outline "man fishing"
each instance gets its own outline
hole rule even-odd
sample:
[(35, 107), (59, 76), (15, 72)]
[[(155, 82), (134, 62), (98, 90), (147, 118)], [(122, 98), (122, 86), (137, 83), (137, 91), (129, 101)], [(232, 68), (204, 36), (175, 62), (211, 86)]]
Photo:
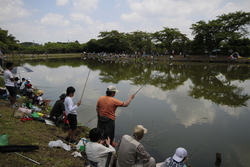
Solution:
[(114, 139), (115, 131), (115, 112), (117, 107), (126, 107), (130, 104), (131, 100), (135, 97), (135, 94), (130, 95), (130, 96), (125, 103), (119, 100), (114, 98), (114, 97), (118, 91), (115, 86), (111, 85), (107, 88), (106, 92), (106, 96), (102, 96), (98, 99), (96, 109), (98, 116), (98, 122), (97, 127), (101, 128), (104, 132), (104, 134), (103, 138), (106, 139), (109, 137), (111, 141), (110, 143), (112, 144)]

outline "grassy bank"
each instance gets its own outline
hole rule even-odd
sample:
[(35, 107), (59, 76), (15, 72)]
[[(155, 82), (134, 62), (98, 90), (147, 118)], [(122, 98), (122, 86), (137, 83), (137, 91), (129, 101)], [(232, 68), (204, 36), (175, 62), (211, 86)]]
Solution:
[[(75, 150), (67, 151), (62, 148), (49, 148), (47, 144), (51, 141), (62, 140), (68, 134), (63, 129), (55, 126), (47, 125), (45, 123), (38, 121), (26, 121), (24, 122), (17, 118), (14, 118), (14, 113), (15, 109), (9, 107), (9, 101), (4, 100), (0, 100), (0, 114), (3, 114), (0, 118), (0, 135), (9, 135), (8, 140), (9, 145), (38, 145), (39, 149), (34, 151), (24, 152), (18, 152), (21, 154), (31, 159), (41, 163), (41, 166), (54, 166), (67, 167), (71, 166), (77, 167), (83, 166), (84, 158), (76, 158), (71, 155)], [(28, 166), (36, 166), (36, 164), (14, 153), (0, 153), (0, 166), (3, 167)], [(77, 139), (79, 140), (83, 137), (85, 137), (87, 132), (84, 127), (80, 127), (82, 128), (78, 128), (77, 135)], [(45, 114), (49, 114), (42, 110), (41, 112)], [(17, 102), (22, 104), (22, 99)]]

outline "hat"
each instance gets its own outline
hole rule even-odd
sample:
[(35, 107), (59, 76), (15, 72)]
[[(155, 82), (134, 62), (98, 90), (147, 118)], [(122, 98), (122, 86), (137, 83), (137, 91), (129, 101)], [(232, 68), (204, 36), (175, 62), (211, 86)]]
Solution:
[(109, 87), (108, 85), (107, 91), (115, 92), (119, 92), (114, 85), (110, 85)]
[(138, 136), (142, 136), (147, 133), (147, 129), (145, 128), (141, 125), (138, 125), (134, 128), (133, 133), (133, 134), (137, 136), (138, 138)]
[(26, 87), (31, 88), (32, 86), (32, 84), (27, 84)]
[(17, 77), (15, 77), (15, 81), (21, 80)]
[(37, 93), (38, 97), (39, 96), (45, 92), (42, 90), (38, 90)]
[(174, 160), (178, 162), (180, 162), (187, 156), (187, 152), (186, 149), (185, 149), (181, 147), (177, 148), (175, 153), (173, 157)]
[(61, 99), (62, 99), (66, 98), (66, 94), (62, 94), (58, 97)]
[(27, 78), (27, 81), (31, 82), (31, 78)]

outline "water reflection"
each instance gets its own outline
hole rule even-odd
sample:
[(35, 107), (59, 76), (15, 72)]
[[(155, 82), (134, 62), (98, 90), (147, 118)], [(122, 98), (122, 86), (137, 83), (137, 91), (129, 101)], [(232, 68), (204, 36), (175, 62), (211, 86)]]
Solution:
[(96, 119), (89, 121), (96, 116), (95, 106), (98, 97), (105, 94), (106, 87), (112, 83), (121, 91), (115, 96), (124, 102), (130, 94), (139, 91), (135, 98), (127, 108), (118, 108), (116, 113), (117, 117), (116, 124), (116, 139), (125, 134), (131, 134), (133, 127), (137, 124), (142, 124), (150, 131), (142, 141), (147, 149), (155, 157), (158, 162), (163, 160), (167, 157), (172, 155), (174, 151), (177, 147), (182, 146), (186, 148), (190, 154), (199, 148), (197, 152), (188, 160), (188, 164), (195, 166), (214, 166), (215, 158), (215, 152), (222, 152), (222, 166), (248, 166), (248, 157), (250, 156), (249, 143), (250, 137), (248, 127), (250, 126), (249, 101), (250, 96), (249, 81), (250, 74), (249, 67), (241, 65), (231, 66), (220, 64), (195, 64), (181, 63), (169, 64), (169, 62), (114, 61), (110, 61), (99, 59), (87, 59), (74, 58), (70, 59), (60, 59), (44, 61), (35, 61), (22, 64), (31, 68), (36, 72), (28, 74), (22, 74), (23, 76), (32, 78), (33, 85), (38, 85), (45, 90), (44, 97), (57, 100), (59, 95), (64, 92), (67, 87), (71, 85), (75, 87), (77, 91), (73, 99), (76, 103), (80, 98), (90, 68), (91, 71), (83, 98), (83, 104), (78, 112), (79, 122), (88, 124), (91, 128), (96, 126)]

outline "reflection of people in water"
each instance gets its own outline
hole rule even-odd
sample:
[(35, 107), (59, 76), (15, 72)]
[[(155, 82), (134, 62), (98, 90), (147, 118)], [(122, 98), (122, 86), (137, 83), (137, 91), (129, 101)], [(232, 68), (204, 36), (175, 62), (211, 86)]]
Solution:
[(231, 56), (232, 59), (236, 59), (240, 57), (240, 56), (238, 52), (234, 52)]
[(229, 66), (228, 66), (227, 70), (228, 72), (232, 70), (232, 69), (237, 70), (239, 66), (240, 65), (235, 66), (237, 65), (231, 65)]

